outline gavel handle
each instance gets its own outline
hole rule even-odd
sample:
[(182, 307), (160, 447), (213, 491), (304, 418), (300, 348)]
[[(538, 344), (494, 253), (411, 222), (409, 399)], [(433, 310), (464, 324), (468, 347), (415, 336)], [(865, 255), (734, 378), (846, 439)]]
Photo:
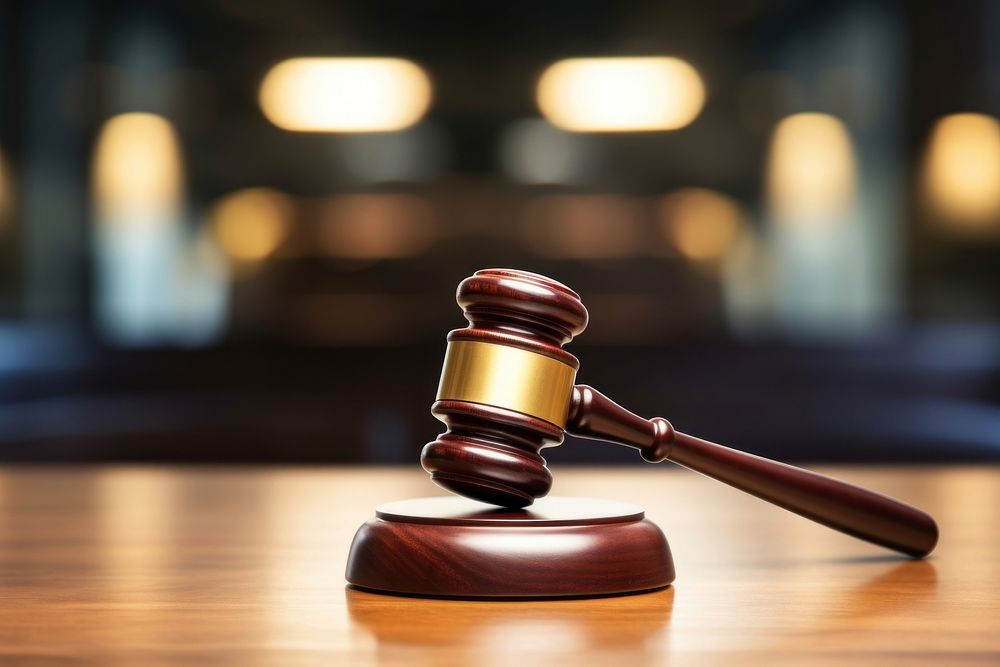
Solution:
[(809, 471), (746, 453), (675, 431), (668, 421), (659, 417), (647, 420), (630, 412), (589, 386), (577, 384), (574, 388), (566, 432), (580, 437), (608, 441), (638, 449), (645, 460), (652, 462), (669, 460), (718, 480), (819, 523), (861, 539), (919, 558), (928, 555), (937, 543), (938, 529), (932, 517), (923, 511), (883, 495)]

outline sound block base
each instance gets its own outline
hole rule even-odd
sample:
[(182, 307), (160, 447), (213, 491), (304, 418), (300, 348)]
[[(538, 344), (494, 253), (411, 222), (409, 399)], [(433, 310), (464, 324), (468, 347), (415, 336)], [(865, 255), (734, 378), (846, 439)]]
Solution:
[(377, 507), (376, 517), (359, 528), (350, 549), (346, 577), (352, 585), (388, 593), (441, 597), (510, 598), (539, 598), (616, 595), (665, 587), (675, 579), (670, 549), (661, 530), (645, 517), (642, 507), (618, 502), (566, 497), (548, 497), (523, 510), (504, 509), (457, 497), (433, 497), (388, 503)]

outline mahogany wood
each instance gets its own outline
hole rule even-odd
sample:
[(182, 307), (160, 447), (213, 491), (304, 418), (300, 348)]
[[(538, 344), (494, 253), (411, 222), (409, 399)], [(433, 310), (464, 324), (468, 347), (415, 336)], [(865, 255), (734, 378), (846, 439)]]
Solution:
[[(587, 385), (575, 386), (566, 431), (578, 436), (610, 441), (639, 449), (644, 459), (653, 462), (668, 459), (837, 530), (916, 557), (928, 555), (938, 540), (938, 526), (928, 514), (891, 498), (811, 472), (741, 452), (675, 431), (666, 418), (645, 419), (631, 413)], [(563, 429), (541, 419), (499, 407), (451, 400), (435, 402), (431, 410), (449, 429), (424, 448), (421, 461), (436, 483), (461, 495), (508, 507), (523, 507), (549, 492), (552, 478), (539, 451), (562, 442)], [(449, 340), (475, 340), (516, 347), (547, 355), (579, 368), (578, 360), (560, 347), (584, 330), (589, 316), (578, 295), (564, 285), (543, 276), (514, 270), (494, 269), (478, 271), (461, 283), (456, 296), (471, 326), (449, 333)]]
[(611, 442), (637, 448), (648, 462), (669, 460), (725, 483), (827, 526), (851, 535), (915, 557), (924, 557), (932, 551), (938, 540), (938, 528), (932, 517), (925, 512), (896, 500), (826, 476), (743, 452), (675, 431), (668, 421), (662, 418), (644, 419), (623, 408), (596, 390), (586, 385), (578, 385), (574, 389), (567, 432), (577, 436)]
[[(563, 429), (543, 420), (502, 408), (464, 401), (435, 401), (431, 412), (449, 428), (423, 448), (421, 463), (437, 484), (460, 495), (507, 507), (524, 507), (548, 493), (553, 481), (539, 450), (562, 443)], [(546, 355), (578, 368), (578, 360), (560, 347), (585, 328), (588, 316), (579, 296), (567, 287), (549, 278), (528, 272), (503, 269), (480, 270), (459, 285), (456, 298), (470, 324), (467, 328), (451, 331), (448, 341), (466, 340), (506, 345)]]
[(363, 525), (354, 538), (348, 559), (346, 579), (355, 586), (387, 592), (443, 597), (474, 597), (499, 598), (587, 596), (628, 593), (664, 587), (673, 581), (674, 571), (670, 550), (660, 529), (644, 517), (643, 508), (623, 503), (576, 498), (552, 497), (541, 500), (529, 510), (496, 508), (462, 498), (446, 497), (417, 499), (384, 504), (377, 509), (376, 518)]

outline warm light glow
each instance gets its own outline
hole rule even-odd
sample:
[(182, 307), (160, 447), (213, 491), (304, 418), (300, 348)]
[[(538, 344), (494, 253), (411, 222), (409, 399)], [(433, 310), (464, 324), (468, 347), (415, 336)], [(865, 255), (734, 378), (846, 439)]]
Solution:
[(418, 122), (429, 107), (431, 96), (431, 81), (420, 67), (410, 61), (394, 58), (294, 58), (279, 63), (267, 73), (261, 86), (259, 100), (265, 116), (279, 128), (295, 131), (336, 132), (368, 132), (401, 130)]
[(744, 222), (744, 216), (738, 203), (725, 195), (705, 189), (690, 188), (678, 191), (663, 198), (660, 213), (660, 223), (665, 234), (681, 254), (693, 260), (706, 261), (717, 260), (724, 256), (737, 240)]
[(125, 113), (109, 119), (100, 131), (96, 145), (94, 161), (94, 186), (95, 202), (99, 213), (109, 216), (124, 214), (134, 221), (157, 219), (140, 215), (154, 211), (172, 210), (177, 207), (182, 195), (181, 157), (176, 134), (170, 122), (157, 115), (146, 113)]
[[(123, 601), (135, 599), (137, 589), (154, 590), (169, 584), (171, 563), (176, 563), (179, 556), (178, 531), (183, 529), (181, 510), (185, 491), (185, 480), (164, 469), (106, 469), (95, 475), (85, 495), (78, 495), (79, 502), (86, 502), (92, 519), (88, 528), (96, 537), (92, 557), (115, 576), (107, 577), (102, 595), (109, 601)], [(156, 632), (137, 628), (135, 637), (148, 641), (143, 632)]]
[(266, 188), (254, 188), (234, 192), (221, 199), (213, 208), (209, 217), (212, 230), (220, 246), (234, 259), (246, 262), (258, 261), (271, 255), (283, 241), (291, 226), (294, 215), (294, 202), (286, 195)]
[(778, 123), (772, 135), (767, 177), (768, 195), (776, 213), (793, 217), (812, 217), (836, 214), (845, 208), (853, 198), (856, 182), (855, 156), (850, 136), (844, 124), (833, 116), (816, 113), (802, 113), (787, 117)]
[(523, 217), (521, 230), (528, 247), (540, 256), (558, 259), (614, 259), (640, 254), (642, 249), (641, 212), (635, 201), (625, 197), (606, 195), (552, 195), (535, 199), (528, 204)]
[(415, 195), (395, 194), (359, 194), (335, 197), (326, 207), (319, 228), (319, 240), (326, 254), (337, 257), (360, 259), (395, 258), (417, 255), (426, 249), (434, 239), (435, 231), (433, 210), (429, 202)]
[(670, 57), (619, 57), (615, 58), (576, 58), (556, 62), (543, 73), (537, 88), (537, 103), (547, 119), (563, 129), (581, 132), (608, 132), (670, 130), (679, 129), (691, 123), (703, 108), (706, 88), (696, 70), (685, 61)]
[(938, 121), (930, 136), (924, 172), (924, 186), (929, 203), (943, 221), (971, 230), (993, 227), (1000, 219), (1000, 124), (995, 117), (980, 114), (964, 113), (947, 116)]

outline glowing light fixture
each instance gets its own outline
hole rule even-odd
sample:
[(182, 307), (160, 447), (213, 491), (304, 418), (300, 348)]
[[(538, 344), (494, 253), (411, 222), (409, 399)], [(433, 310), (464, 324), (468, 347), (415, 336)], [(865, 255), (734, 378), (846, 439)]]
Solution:
[(159, 220), (156, 216), (148, 216), (143, 213), (174, 210), (182, 197), (182, 164), (178, 140), (172, 125), (163, 117), (147, 113), (126, 113), (110, 118), (100, 131), (95, 150), (94, 167), (94, 191), (97, 210), (105, 222), (123, 215), (136, 223)]
[(995, 117), (980, 114), (964, 113), (947, 116), (938, 121), (930, 136), (924, 169), (924, 181), (925, 195), (942, 222), (970, 231), (993, 227), (1000, 219), (1000, 124)]
[(613, 58), (574, 58), (556, 62), (543, 73), (537, 87), (537, 102), (544, 116), (552, 123), (566, 130), (582, 132), (613, 132), (675, 130), (690, 124), (699, 114), (705, 102), (705, 87), (696, 70), (685, 61), (671, 57), (617, 57)]
[(707, 189), (689, 188), (672, 193), (664, 197), (661, 204), (660, 224), (665, 234), (681, 254), (695, 261), (714, 261), (722, 258), (735, 244), (744, 224), (744, 217), (740, 205), (728, 196)]
[(774, 211), (781, 216), (798, 219), (830, 216), (842, 210), (852, 201), (856, 185), (856, 168), (854, 151), (850, 136), (844, 124), (833, 116), (817, 113), (802, 113), (789, 116), (778, 123), (772, 135), (767, 175), (767, 186), (769, 198)]
[(273, 124), (285, 130), (320, 132), (371, 132), (400, 130), (419, 122), (431, 102), (431, 83), (425, 72), (413, 62), (396, 58), (293, 58), (277, 64), (266, 74), (260, 89), (259, 100), (262, 111)]
[(232, 193), (224, 197), (212, 208), (209, 218), (212, 230), (219, 244), (231, 258), (244, 262), (253, 262), (261, 260), (272, 254), (285, 238), (291, 226), (294, 214), (294, 204), (289, 196), (267, 188), (251, 188)]

